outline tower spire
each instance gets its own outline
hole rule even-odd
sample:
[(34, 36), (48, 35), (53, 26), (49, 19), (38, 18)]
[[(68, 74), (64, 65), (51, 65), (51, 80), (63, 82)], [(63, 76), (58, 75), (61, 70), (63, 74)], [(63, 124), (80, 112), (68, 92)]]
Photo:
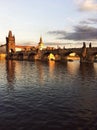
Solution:
[(40, 38), (40, 43), (42, 43), (42, 35)]
[(41, 51), (44, 46), (42, 38), (42, 37), (41, 35), (40, 40), (38, 44), (39, 49), (40, 49)]
[(8, 36), (8, 37), (12, 37), (12, 31), (10, 29)]

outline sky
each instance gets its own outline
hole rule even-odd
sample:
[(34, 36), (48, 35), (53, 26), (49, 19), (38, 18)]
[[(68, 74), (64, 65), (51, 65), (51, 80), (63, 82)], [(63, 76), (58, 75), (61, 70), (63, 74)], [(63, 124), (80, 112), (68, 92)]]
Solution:
[(92, 42), (94, 46), (97, 46), (97, 0), (0, 0), (0, 44), (2, 44), (6, 43), (6, 36), (8, 36), (8, 33), (10, 29), (15, 37), (15, 41), (17, 45), (28, 45), (37, 44), (39, 41), (40, 37), (42, 37), (45, 44), (51, 44), (49, 45), (58, 44), (58, 45), (62, 44), (65, 46), (72, 46), (81, 45), (79, 44), (85, 42), (87, 43)]

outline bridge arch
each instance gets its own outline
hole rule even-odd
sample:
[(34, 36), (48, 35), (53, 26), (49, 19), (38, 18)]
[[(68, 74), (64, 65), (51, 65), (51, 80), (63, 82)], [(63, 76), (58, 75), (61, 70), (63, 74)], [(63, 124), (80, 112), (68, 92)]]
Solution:
[(43, 60), (52, 60), (57, 61), (61, 60), (61, 55), (56, 53), (51, 52), (47, 52), (43, 54), (42, 57)]
[(35, 56), (36, 54), (32, 52), (32, 54), (31, 52), (28, 56), (28, 60), (30, 61), (34, 61), (35, 60)]
[(48, 58), (51, 52), (45, 52), (47, 53), (43, 53), (42, 56), (42, 60), (47, 61), (50, 59)]
[(80, 60), (81, 56), (81, 53), (74, 51), (69, 51), (65, 53), (64, 53), (62, 57), (63, 59), (68, 61), (75, 60)]
[(95, 52), (91, 54), (93, 55), (91, 56), (96, 56), (97, 54), (97, 52)]
[(92, 61), (96, 62), (95, 61), (97, 62), (97, 52), (95, 52), (90, 55), (90, 56), (92, 60)]
[(19, 60), (23, 60), (23, 53), (21, 51), (17, 56), (18, 61)]
[(80, 57), (82, 55), (78, 52), (74, 51), (69, 51), (65, 53), (64, 52), (64, 56), (69, 56), (70, 54), (74, 54)]

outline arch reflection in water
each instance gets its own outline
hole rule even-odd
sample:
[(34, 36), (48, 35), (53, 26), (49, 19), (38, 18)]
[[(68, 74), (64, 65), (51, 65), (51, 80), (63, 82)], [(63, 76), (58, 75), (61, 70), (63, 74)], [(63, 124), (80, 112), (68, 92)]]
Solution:
[(68, 72), (70, 75), (74, 75), (74, 77), (77, 73), (79, 68), (79, 62), (75, 61), (73, 62), (67, 62), (67, 68)]

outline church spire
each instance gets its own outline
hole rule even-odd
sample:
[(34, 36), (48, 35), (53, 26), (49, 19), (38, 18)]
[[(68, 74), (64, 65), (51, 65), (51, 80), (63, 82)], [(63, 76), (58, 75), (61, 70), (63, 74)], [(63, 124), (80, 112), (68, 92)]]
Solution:
[(40, 37), (40, 43), (42, 43), (42, 37)]
[(44, 44), (42, 40), (42, 37), (40, 37), (40, 40), (38, 44), (39, 49), (42, 50), (44, 46)]
[(9, 31), (8, 37), (12, 37), (12, 31)]

